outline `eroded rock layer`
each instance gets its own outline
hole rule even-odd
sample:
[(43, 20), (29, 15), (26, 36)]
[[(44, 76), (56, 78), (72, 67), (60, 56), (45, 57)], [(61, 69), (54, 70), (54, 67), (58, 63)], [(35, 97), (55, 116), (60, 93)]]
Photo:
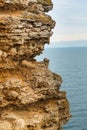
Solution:
[(37, 55), (41, 54), (44, 49), (44, 45), (50, 43), (50, 37), (52, 34), (52, 30), (55, 24), (51, 17), (45, 13), (52, 9), (53, 5), (51, 0), (0, 0), (0, 130), (61, 130), (62, 125), (63, 125), (68, 121), (70, 117), (68, 100), (66, 98), (66, 92), (60, 91), (62, 80), (60, 76), (56, 74), (51, 72), (48, 68), (49, 60), (45, 58), (42, 62), (38, 62), (33, 58)]

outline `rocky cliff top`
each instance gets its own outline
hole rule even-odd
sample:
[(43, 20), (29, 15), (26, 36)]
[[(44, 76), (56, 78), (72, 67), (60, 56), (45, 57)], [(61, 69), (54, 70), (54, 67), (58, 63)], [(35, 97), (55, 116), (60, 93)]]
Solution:
[(6, 10), (10, 11), (8, 10), (14, 11), (21, 10), (22, 11), (26, 10), (30, 12), (31, 11), (38, 13), (39, 10), (39, 12), (43, 12), (43, 13), (48, 11), (52, 9), (53, 5), (51, 0), (0, 0), (0, 8), (1, 12), (3, 9), (5, 11)]

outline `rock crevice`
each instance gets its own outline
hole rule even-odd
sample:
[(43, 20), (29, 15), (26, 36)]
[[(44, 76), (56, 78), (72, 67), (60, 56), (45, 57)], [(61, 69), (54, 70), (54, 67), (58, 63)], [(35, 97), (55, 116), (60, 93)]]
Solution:
[(53, 7), (52, 0), (0, 0), (0, 130), (61, 130), (62, 126), (70, 119), (69, 105), (68, 101), (66, 97), (66, 92), (60, 90), (62, 80), (61, 76), (52, 72), (48, 69), (49, 61), (48, 59), (44, 59), (43, 61), (39, 62), (35, 61), (35, 56), (40, 55), (44, 49), (45, 44), (49, 44), (50, 40), (50, 36), (52, 35), (52, 30), (55, 26), (55, 22), (50, 16), (44, 13), (50, 11)]

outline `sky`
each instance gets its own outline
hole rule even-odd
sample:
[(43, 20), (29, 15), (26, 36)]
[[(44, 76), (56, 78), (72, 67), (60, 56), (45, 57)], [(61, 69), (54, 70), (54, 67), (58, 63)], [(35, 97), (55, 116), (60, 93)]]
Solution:
[(87, 0), (53, 0), (54, 7), (52, 11), (49, 12), (51, 13), (49, 13), (56, 22), (56, 26), (54, 30), (53, 31), (54, 33), (51, 39), (51, 42), (69, 41), (82, 40), (87, 40)]

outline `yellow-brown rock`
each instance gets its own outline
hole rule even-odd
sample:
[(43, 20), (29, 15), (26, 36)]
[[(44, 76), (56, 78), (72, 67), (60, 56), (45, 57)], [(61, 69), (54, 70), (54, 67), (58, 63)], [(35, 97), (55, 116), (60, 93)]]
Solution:
[(50, 43), (50, 37), (52, 34), (52, 29), (55, 25), (55, 23), (50, 16), (45, 13), (52, 9), (53, 5), (51, 0), (0, 0), (0, 130), (61, 130), (62, 126), (68, 121), (70, 117), (68, 100), (66, 98), (66, 92), (59, 91), (62, 81), (61, 77), (57, 74), (51, 72), (48, 68), (49, 60), (45, 59), (39, 63), (33, 58), (37, 55), (41, 54), (44, 49), (44, 45)]

